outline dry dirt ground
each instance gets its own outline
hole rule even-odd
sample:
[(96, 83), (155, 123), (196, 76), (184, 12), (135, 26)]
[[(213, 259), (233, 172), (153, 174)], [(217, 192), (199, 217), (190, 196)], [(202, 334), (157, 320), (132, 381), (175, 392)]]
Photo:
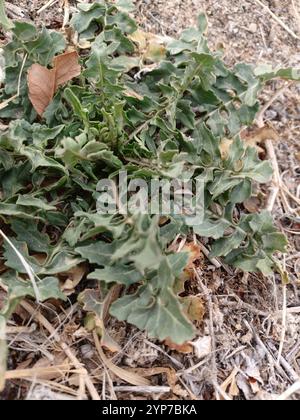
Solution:
[[(276, 81), (269, 84), (261, 96), (262, 104), (270, 103), (263, 116), (279, 133), (280, 139), (274, 146), (279, 169), (281, 188), (273, 209), (278, 225), (290, 238), (289, 254), (280, 257), (290, 276), (291, 284), (284, 288), (278, 275), (267, 279), (258, 275), (245, 276), (216, 267), (206, 259), (201, 264), (200, 286), (196, 291), (205, 303), (206, 312), (203, 322), (199, 327), (199, 338), (194, 344), (194, 352), (185, 355), (147, 338), (145, 334), (127, 325), (110, 320), (108, 328), (111, 334), (122, 347), (122, 351), (114, 356), (110, 362), (96, 349), (94, 339), (82, 327), (82, 314), (77, 306), (73, 305), (69, 312), (56, 314), (57, 308), (41, 308), (43, 315), (51, 321), (56, 333), (52, 336), (21, 307), (16, 317), (27, 320), (22, 333), (14, 333), (15, 322), (10, 324), (10, 369), (37, 368), (34, 380), (10, 380), (1, 398), (58, 399), (78, 398), (78, 389), (82, 375), (70, 372), (70, 366), (64, 376), (45, 372), (44, 367), (64, 364), (66, 357), (55, 339), (58, 335), (69, 347), (88, 371), (89, 377), (102, 399), (198, 399), (202, 400), (221, 399), (275, 399), (283, 393), (283, 400), (290, 397), (290, 387), (299, 381), (300, 369), (300, 212), (300, 87)], [(142, 27), (149, 31), (175, 36), (184, 28), (194, 24), (198, 12), (206, 12), (209, 19), (209, 39), (212, 48), (223, 48), (227, 62), (233, 64), (241, 60), (255, 64), (263, 62), (279, 65), (300, 67), (300, 8), (298, 0), (190, 0), (136, 0), (136, 16)], [(24, 18), (30, 18), (54, 27), (60, 27), (63, 20), (63, 1), (58, 1), (38, 16), (35, 12), (45, 4), (47, 0), (9, 0), (9, 13), (13, 17), (21, 11)], [(150, 378), (152, 387), (130, 385), (130, 380), (125, 380), (133, 371)], [(257, 200), (248, 205), (263, 207), (276, 184), (257, 192)], [(114, 365), (124, 370), (117, 375)], [(294, 393), (291, 398), (299, 400), (300, 394)]]

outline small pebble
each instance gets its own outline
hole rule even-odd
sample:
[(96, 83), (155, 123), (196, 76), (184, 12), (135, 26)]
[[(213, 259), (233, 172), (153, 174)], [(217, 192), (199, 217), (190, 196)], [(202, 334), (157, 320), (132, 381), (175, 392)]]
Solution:
[(256, 23), (251, 23), (249, 27), (249, 31), (253, 33), (256, 33), (258, 29), (258, 27)]
[(91, 345), (89, 344), (85, 344), (80, 347), (80, 349), (82, 356), (86, 359), (91, 359), (94, 355), (94, 351)]

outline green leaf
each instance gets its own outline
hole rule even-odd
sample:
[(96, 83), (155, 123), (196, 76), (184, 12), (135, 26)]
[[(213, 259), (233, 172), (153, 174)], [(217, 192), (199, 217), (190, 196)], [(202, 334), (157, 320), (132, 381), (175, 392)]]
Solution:
[(46, 266), (42, 267), (40, 272), (45, 275), (49, 275), (51, 276), (56, 274), (65, 273), (77, 266), (84, 261), (83, 260), (82, 258), (76, 257), (72, 254), (65, 250), (62, 250), (52, 258)]
[(172, 273), (175, 277), (176, 278), (180, 276), (186, 267), (188, 263), (189, 259), (189, 253), (185, 252), (178, 252), (180, 253), (172, 254), (167, 256), (168, 262), (171, 268), (172, 272)]
[(279, 69), (273, 69), (272, 66), (268, 65), (259, 65), (255, 70), (255, 75), (261, 79), (264, 82), (271, 80), (275, 78), (281, 78), (283, 79), (299, 81), (300, 79), (300, 70), (298, 69), (293, 68)]
[(138, 216), (135, 229), (129, 240), (123, 243), (114, 253), (112, 260), (116, 261), (122, 258), (127, 257), (129, 261), (132, 261), (140, 272), (144, 273), (147, 268), (156, 268), (160, 263), (162, 256), (162, 251), (158, 239), (158, 233), (159, 235), (157, 219), (153, 218), (150, 222), (148, 216)]
[(120, 11), (127, 12), (133, 12), (135, 10), (135, 6), (132, 1), (133, 0), (117, 0), (115, 4), (116, 4), (116, 6)]
[(193, 226), (193, 228), (194, 232), (200, 236), (205, 237), (216, 239), (222, 238), (227, 228), (230, 227), (230, 223), (226, 220), (222, 220), (214, 222), (207, 219), (201, 224)]
[(201, 33), (205, 33), (208, 27), (208, 21), (207, 17), (205, 13), (203, 13), (198, 16), (198, 29)]
[(273, 268), (274, 264), (272, 260), (269, 258), (264, 258), (266, 259), (261, 259), (257, 262), (256, 267), (258, 270), (266, 276), (272, 275), (274, 273), (274, 269)]
[[(28, 297), (35, 298), (35, 292), (33, 288), (32, 283), (28, 280), (26, 281), (20, 278), (11, 272), (6, 275), (1, 277), (0, 278), (0, 282), (8, 287), (8, 291), (9, 299), (12, 300)], [(38, 288), (41, 302), (43, 302), (51, 298), (66, 300), (66, 298), (60, 289), (58, 279), (53, 277), (46, 277), (37, 283)]]
[(96, 264), (99, 266), (103, 266), (108, 265), (111, 261), (112, 256), (116, 249), (116, 243), (107, 243), (100, 241), (90, 245), (79, 247), (74, 250), (81, 255), (81, 257), (87, 260), (92, 264)]
[(19, 242), (23, 242), (27, 244), (28, 248), (32, 251), (39, 253), (44, 253), (48, 254), (50, 246), (50, 240), (47, 234), (39, 232), (37, 224), (35, 220), (31, 220), (13, 219), (11, 226), (16, 235)]
[(87, 289), (81, 293), (78, 298), (79, 303), (83, 304), (83, 310), (87, 312), (94, 312), (102, 321), (104, 308), (105, 307), (104, 302), (100, 301), (99, 298), (99, 293), (95, 290)]
[(250, 180), (246, 179), (241, 182), (234, 188), (233, 189), (231, 193), (231, 201), (236, 204), (245, 202), (247, 199), (251, 197), (252, 191), (252, 184)]
[(27, 22), (17, 21), (16, 20), (14, 27), (13, 32), (17, 38), (18, 38), (23, 42), (27, 42), (32, 41), (37, 38), (38, 34), (37, 28), (32, 24)]
[(95, 213), (77, 212), (75, 216), (80, 218), (85, 219), (91, 222), (93, 226), (90, 233), (86, 232), (82, 239), (83, 240), (87, 239), (95, 234), (106, 232), (111, 232), (116, 239), (120, 238), (124, 231), (125, 225), (117, 219), (112, 215), (103, 215)]
[(74, 15), (70, 23), (73, 28), (80, 34), (86, 31), (91, 25), (94, 21), (98, 21), (105, 16), (106, 8), (104, 3), (98, 2), (99, 3), (85, 4), (79, 4), (78, 7), (79, 12)]
[(130, 34), (134, 33), (137, 29), (137, 25), (134, 19), (133, 19), (126, 13), (120, 12), (113, 15), (111, 15), (107, 16), (107, 24), (110, 25), (116, 25), (123, 33)]
[(287, 249), (286, 248), (288, 244), (286, 237), (283, 234), (275, 232), (277, 233), (270, 233), (262, 237), (264, 249), (268, 252), (272, 253), (276, 251), (280, 251), (284, 253), (286, 253)]
[(193, 338), (195, 334), (193, 326), (189, 322), (183, 314), (180, 304), (172, 289), (175, 280), (168, 262), (165, 260), (160, 263), (158, 272), (156, 276), (149, 285), (142, 286), (135, 295), (128, 295), (116, 301), (111, 308), (110, 313), (120, 320), (126, 320), (141, 329), (147, 331), (150, 337), (154, 337), (163, 340), (170, 338), (174, 343), (181, 344)]
[(19, 195), (16, 204), (21, 206), (37, 208), (38, 209), (46, 211), (50, 211), (52, 210), (56, 211), (56, 207), (50, 205), (41, 199), (27, 195)]
[(35, 217), (29, 210), (20, 206), (13, 204), (0, 203), (0, 215), (5, 216), (18, 217), (27, 219), (34, 219)]
[[(50, 276), (66, 272), (83, 262), (83, 259), (76, 257), (72, 254), (64, 250), (60, 251), (55, 254), (42, 265), (33, 257), (29, 255), (28, 246), (32, 244), (36, 245), (38, 243), (33, 241), (38, 239), (36, 238), (28, 238), (28, 244), (24, 241), (19, 242), (13, 239), (11, 241), (27, 262), (31, 267), (33, 271), (37, 275), (45, 275)], [(14, 250), (7, 244), (4, 244), (5, 250), (4, 254), (6, 266), (21, 274), (26, 274), (27, 272), (19, 258), (17, 258)]]
[(232, 236), (222, 238), (213, 243), (211, 255), (212, 258), (222, 256), (226, 256), (235, 249), (239, 247), (245, 239), (246, 238), (246, 234), (245, 233), (238, 230), (231, 235)]
[[(12, 29), (14, 25), (13, 24), (7, 17), (5, 10), (5, 4), (4, 0), (0, 0), (0, 23), (2, 27), (6, 30)], [(0, 376), (1, 378), (1, 374)], [(1, 389), (1, 385), (0, 387)]]
[(66, 88), (64, 92), (64, 95), (67, 100), (72, 107), (75, 114), (84, 124), (87, 129), (89, 126), (89, 122), (86, 109), (84, 109), (79, 99), (73, 92), (70, 88)]
[(51, 158), (45, 156), (41, 151), (29, 146), (27, 147), (22, 147), (20, 151), (20, 153), (28, 158), (32, 165), (32, 171), (34, 171), (38, 168), (43, 167), (48, 168), (52, 168), (64, 173), (68, 173), (67, 172), (63, 165), (60, 164), (55, 160)]
[(103, 281), (107, 283), (114, 283), (123, 284), (127, 286), (137, 283), (142, 280), (142, 274), (135, 269), (134, 266), (118, 265), (114, 265), (112, 266), (107, 266), (102, 269), (98, 269), (88, 275), (88, 279)]

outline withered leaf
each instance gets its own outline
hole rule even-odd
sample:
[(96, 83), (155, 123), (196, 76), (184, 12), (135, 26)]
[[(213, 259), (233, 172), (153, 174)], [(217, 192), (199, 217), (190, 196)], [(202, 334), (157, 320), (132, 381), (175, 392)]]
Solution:
[(182, 251), (184, 252), (188, 252), (189, 254), (189, 259), (188, 264), (186, 268), (187, 270), (195, 268), (194, 267), (194, 265), (195, 261), (200, 260), (204, 257), (203, 256), (200, 246), (199, 248), (199, 245), (192, 243), (190, 243), (185, 245)]
[(165, 58), (166, 54), (166, 49), (165, 45), (166, 41), (166, 38), (152, 33), (145, 32), (141, 30), (138, 30), (128, 37), (133, 42), (137, 45), (137, 51), (144, 61), (148, 61), (156, 63)]
[(279, 139), (279, 135), (275, 129), (273, 127), (269, 126), (263, 126), (265, 127), (257, 128), (247, 129), (242, 132), (241, 135), (242, 141), (243, 139), (246, 144), (246, 146), (253, 147), (255, 147), (259, 153), (263, 153), (264, 151), (263, 147), (262, 146), (265, 141), (269, 139), (270, 140), (274, 140), (272, 141), (277, 142)]
[(181, 302), (183, 305), (184, 310), (190, 320), (194, 322), (201, 323), (203, 320), (206, 311), (204, 303), (201, 297), (197, 296), (190, 295), (190, 296), (181, 297)]
[(29, 97), (32, 104), (37, 113), (42, 116), (48, 106), (51, 102), (57, 89), (62, 85), (73, 79), (75, 77), (79, 76), (81, 72), (81, 67), (78, 62), (79, 57), (76, 51), (65, 53), (55, 57), (53, 63), (53, 68), (49, 69), (38, 64), (33, 64), (28, 72), (28, 79)]
[(28, 73), (28, 79), (29, 97), (32, 104), (36, 111), (39, 115), (43, 115), (45, 110), (52, 100), (54, 95), (55, 82), (55, 78), (53, 70), (50, 70), (38, 64), (33, 64)]
[(193, 352), (193, 346), (188, 342), (186, 342), (181, 345), (174, 343), (169, 339), (165, 339), (164, 344), (171, 350), (173, 350), (183, 354), (188, 354)]
[(62, 54), (55, 57), (54, 59), (55, 81), (56, 81), (55, 88), (56, 91), (60, 85), (61, 86), (74, 78), (79, 76), (81, 72), (81, 67), (78, 61), (79, 57), (76, 51), (71, 52)]

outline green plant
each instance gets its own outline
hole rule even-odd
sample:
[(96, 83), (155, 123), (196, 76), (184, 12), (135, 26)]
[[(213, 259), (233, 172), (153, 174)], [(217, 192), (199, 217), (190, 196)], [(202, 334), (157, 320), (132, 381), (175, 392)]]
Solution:
[[(260, 160), (256, 150), (245, 145), (239, 135), (244, 126), (251, 126), (259, 109), (258, 94), (264, 83), (273, 78), (300, 79), (300, 72), (293, 69), (273, 70), (268, 67), (256, 69), (242, 63), (230, 69), (223, 63), (221, 53), (209, 51), (205, 36), (207, 25), (205, 16), (200, 15), (197, 27), (185, 30), (179, 39), (165, 42), (160, 38), (147, 38), (128, 14), (132, 9), (130, 1), (122, 0), (112, 3), (101, 1), (91, 4), (80, 4), (70, 26), (78, 33), (82, 71), (79, 78), (58, 90), (41, 118), (37, 116), (28, 96), (27, 72), (34, 62), (48, 67), (55, 56), (65, 50), (66, 44), (63, 34), (16, 21), (11, 31), (13, 40), (4, 47), (6, 66), (6, 80), (1, 92), (1, 102), (15, 98), (0, 109), (0, 118), (9, 125), (0, 136), (0, 214), (2, 225), (14, 247), (19, 251), (31, 268), (36, 285), (25, 277), (28, 272), (10, 244), (4, 240), (2, 261), (5, 265), (5, 272), (1, 274), (0, 283), (8, 292), (7, 303), (0, 316), (1, 330), (20, 299), (26, 296), (37, 297), (42, 301), (51, 297), (64, 298), (59, 288), (59, 276), (85, 261), (89, 263), (88, 279), (99, 280), (104, 291), (116, 283), (124, 286), (124, 296), (112, 304), (110, 311), (112, 315), (148, 331), (149, 335), (163, 340), (168, 337), (177, 344), (193, 338), (195, 329), (184, 313), (179, 299), (174, 290), (175, 282), (188, 264), (188, 253), (171, 253), (168, 246), (178, 234), (206, 237), (211, 241), (212, 256), (225, 258), (225, 262), (246, 271), (261, 272), (268, 275), (276, 268), (275, 251), (285, 252), (287, 243), (285, 237), (276, 231), (270, 213), (248, 214), (241, 204), (252, 195), (253, 182), (267, 183), (273, 174), (270, 163)], [(185, 174), (192, 179), (201, 176), (205, 184), (205, 219), (203, 224), (189, 227), (184, 216), (170, 216), (163, 221), (155, 215), (101, 215), (96, 212), (97, 180), (116, 176), (122, 170), (147, 181), (154, 177), (172, 179)], [(226, 157), (222, 155), (220, 147), (224, 137), (232, 142)]]

